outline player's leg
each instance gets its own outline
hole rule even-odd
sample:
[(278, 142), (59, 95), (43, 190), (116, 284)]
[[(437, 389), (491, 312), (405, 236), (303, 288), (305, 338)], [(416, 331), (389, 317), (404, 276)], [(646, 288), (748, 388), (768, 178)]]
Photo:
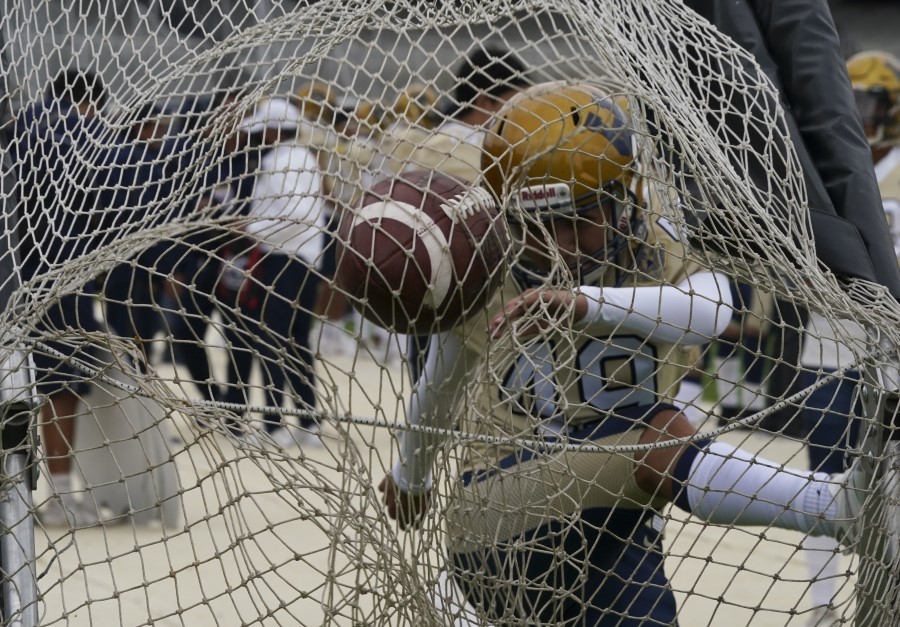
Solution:
[[(446, 525), (453, 577), (469, 603), (495, 624), (580, 625), (676, 624), (676, 604), (665, 575), (661, 539), (662, 522), (655, 507), (656, 501), (638, 488), (633, 478), (637, 464), (631, 455), (589, 451), (523, 451), (514, 452), (500, 459), (478, 459), (472, 463), (481, 470), (463, 473), (446, 511)], [(640, 440), (642, 411), (636, 407), (598, 421), (564, 429), (567, 442), (583, 441), (601, 446), (634, 445)], [(547, 435), (544, 439), (555, 442), (556, 436)]]
[(354, 340), (345, 329), (351, 309), (348, 298), (342, 291), (335, 289), (333, 282), (337, 265), (337, 250), (336, 233), (340, 220), (340, 210), (332, 210), (323, 233), (323, 249), (318, 266), (323, 280), (318, 283), (314, 312), (321, 322), (314, 334), (313, 343), (321, 354), (333, 356), (338, 355), (352, 355), (356, 349)]
[[(33, 357), (37, 373), (36, 382), (38, 391), (49, 400), (41, 407), (42, 444), (54, 497), (42, 506), (38, 515), (44, 524), (56, 526), (91, 526), (100, 520), (99, 511), (75, 492), (72, 479), (73, 459), (72, 447), (75, 441), (80, 398), (89, 392), (91, 385), (84, 374), (66, 359), (56, 354), (35, 350)], [(39, 323), (39, 328), (59, 331), (73, 325), (75, 320), (89, 330), (98, 329), (99, 325), (93, 318), (92, 300), (87, 295), (65, 295), (47, 313)], [(76, 347), (68, 343), (43, 340), (44, 344), (57, 353), (83, 358), (91, 354), (90, 346), (81, 342)]]
[[(292, 388), (299, 407), (315, 408), (315, 398), (312, 352), (308, 341), (315, 302), (318, 281), (313, 270), (293, 255), (271, 252), (260, 261), (263, 284), (270, 288), (263, 300), (260, 312), (264, 341), (259, 344), (264, 376), (268, 381), (272, 402), (277, 406), (281, 406), (285, 398), (288, 383)], [(268, 414), (264, 417), (266, 430), (273, 434), (283, 426), (281, 416)], [(302, 426), (310, 428), (317, 424), (312, 418), (305, 418), (300, 421)], [(287, 445), (291, 441), (286, 438), (282, 441)]]
[(134, 339), (139, 350), (143, 351), (146, 360), (149, 345), (158, 329), (156, 315), (153, 311), (152, 275), (143, 267), (134, 267), (128, 264), (119, 264), (109, 272), (103, 285), (106, 321), (113, 333), (126, 338)]
[[(224, 381), (218, 386), (216, 395), (218, 401), (234, 405), (249, 405), (250, 381), (254, 359), (254, 353), (246, 341), (247, 332), (241, 330), (246, 327), (247, 322), (230, 309), (222, 308), (223, 325), (222, 332), (227, 348), (226, 376)], [(237, 424), (235, 419), (229, 417), (226, 426), (235, 436), (244, 436), (244, 430)], [(236, 416), (244, 413), (239, 410), (235, 410)]]
[[(246, 239), (233, 239), (224, 245), (219, 252), (223, 259), (222, 269), (216, 285), (214, 303), (221, 320), (220, 332), (225, 342), (226, 351), (225, 378), (216, 385), (216, 399), (223, 403), (246, 406), (252, 402), (250, 396), (250, 384), (255, 355), (254, 339), (260, 337), (259, 311), (265, 292), (257, 281), (255, 266), (261, 254), (253, 241)], [(226, 425), (233, 435), (243, 438), (246, 434), (244, 428), (238, 424), (236, 418), (245, 414), (243, 409), (233, 409), (235, 417), (226, 419)]]
[[(687, 445), (668, 447), (637, 455), (639, 463), (635, 475), (638, 485), (648, 493), (671, 500), (677, 506), (711, 523), (744, 526), (774, 526), (817, 535), (827, 535), (849, 543), (853, 541), (853, 524), (859, 505), (865, 494), (865, 477), (850, 475), (850, 485), (841, 485), (841, 481), (826, 474), (791, 468), (748, 453), (724, 442), (703, 441)], [(640, 442), (646, 444), (687, 437), (694, 431), (686, 418), (673, 408), (661, 410), (649, 420)]]
[(205, 337), (214, 306), (211, 298), (218, 273), (218, 267), (206, 252), (183, 247), (183, 256), (178, 261), (175, 273), (177, 280), (173, 287), (177, 301), (177, 311), (168, 330), (170, 338), (174, 361), (185, 366), (190, 376), (205, 400), (212, 401), (215, 395), (208, 353), (206, 349)]
[[(802, 416), (810, 469), (831, 474), (842, 473), (846, 468), (846, 451), (857, 442), (858, 421), (853, 419), (855, 390), (859, 380), (859, 373), (849, 373), (843, 380), (836, 380), (812, 392), (805, 401)], [(833, 621), (837, 618), (830, 609), (836, 591), (838, 576), (837, 541), (827, 536), (808, 536), (803, 539), (804, 555), (810, 582), (810, 595), (814, 613), (810, 624), (826, 624), (824, 619), (830, 616)], [(801, 375), (803, 387), (808, 387), (816, 383), (816, 375), (805, 370)]]
[(42, 442), (48, 468), (54, 488), (58, 492), (71, 492), (71, 483), (70, 474), (72, 466), (71, 451), (75, 436), (75, 426), (78, 403), (78, 396), (72, 392), (65, 389), (61, 389), (48, 396), (48, 402), (41, 407)]
[(701, 407), (705, 391), (704, 380), (709, 378), (706, 373), (706, 364), (711, 358), (708, 352), (711, 345), (706, 345), (699, 350), (697, 358), (692, 368), (681, 379), (678, 390), (672, 401), (696, 428), (700, 428), (706, 421), (709, 415), (705, 408)]
[[(498, 540), (491, 546), (465, 553), (458, 552), (451, 555), (451, 574), (469, 604), (496, 626), (508, 624), (551, 625), (632, 626), (655, 624), (676, 625), (677, 605), (664, 572), (661, 521), (654, 510), (623, 512), (592, 508), (570, 517), (564, 516), (508, 540)], [(653, 525), (653, 518), (659, 519), (661, 524)]]
[(131, 267), (126, 264), (119, 264), (108, 272), (102, 285), (102, 291), (104, 298), (106, 324), (111, 327), (114, 334), (132, 339), (136, 334), (133, 327), (127, 303), (131, 296), (130, 291), (132, 274)]
[[(286, 370), (286, 377), (294, 393), (295, 404), (298, 408), (312, 411), (316, 409), (315, 374), (314, 353), (312, 349), (310, 336), (315, 307), (321, 281), (315, 270), (298, 259), (292, 259), (288, 270), (280, 278), (276, 289), (290, 299), (291, 304), (289, 335), (291, 346), (292, 365)], [(312, 431), (318, 431), (318, 421), (311, 417), (300, 417), (299, 422), (302, 428)]]

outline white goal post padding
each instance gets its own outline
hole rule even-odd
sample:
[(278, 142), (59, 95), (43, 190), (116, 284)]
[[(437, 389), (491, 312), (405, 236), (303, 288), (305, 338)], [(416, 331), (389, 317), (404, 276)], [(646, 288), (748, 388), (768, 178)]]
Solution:
[[(137, 525), (157, 521), (175, 529), (181, 524), (181, 507), (178, 474), (170, 449), (173, 439), (177, 437), (163, 408), (150, 397), (133, 393), (134, 380), (116, 365), (111, 353), (101, 356), (111, 366), (102, 373), (113, 382), (94, 379), (90, 392), (82, 398), (74, 445), (74, 466), (84, 486), (91, 486), (92, 496), (100, 507), (109, 508), (111, 516), (131, 518)], [(127, 388), (115, 387), (115, 383), (124, 384)]]
[[(809, 470), (804, 413), (810, 394), (825, 387), (818, 367), (800, 363), (800, 343), (810, 314), (819, 321), (809, 337), (845, 344), (835, 381), (856, 390), (846, 371), (876, 371), (893, 363), (900, 340), (900, 306), (881, 286), (836, 277), (817, 260), (802, 173), (775, 90), (749, 54), (679, 2), (666, 0), (437, 2), (352, 0), (124, 0), (69, 3), (37, 0), (7, 4), (0, 18), (0, 40), (9, 116), (3, 124), (18, 185), (2, 190), (6, 241), (1, 255), (15, 255), (22, 282), (0, 318), (0, 337), (13, 339), (36, 360), (34, 393), (49, 404), (73, 394), (80, 399), (72, 456), (83, 503), (114, 512), (113, 520), (75, 530), (36, 523), (35, 581), (42, 625), (532, 625), (543, 610), (506, 580), (504, 592), (475, 604), (489, 573), (470, 571), (454, 580), (447, 545), (447, 517), (459, 516), (459, 470), (493, 464), (496, 450), (557, 460), (535, 471), (534, 490), (516, 506), (484, 500), (470, 509), (496, 521), (497, 538), (510, 545), (517, 525), (578, 527), (589, 500), (572, 499), (575, 483), (610, 507), (636, 507), (601, 470), (587, 479), (558, 469), (587, 451), (632, 460), (636, 439), (579, 448), (540, 403), (570, 394), (554, 376), (566, 367), (546, 345), (505, 334), (486, 343), (487, 358), (472, 368), (454, 418), (431, 431), (410, 424), (409, 337), (362, 319), (329, 273), (328, 248), (307, 243), (309, 273), (287, 264), (292, 232), (321, 233), (327, 218), (353, 211), (374, 181), (409, 167), (468, 168), (480, 185), (481, 152), (472, 146), (424, 156), (418, 152), (457, 107), (458, 68), (472, 49), (506, 48), (522, 61), (524, 82), (592, 83), (627, 104), (634, 132), (634, 171), (641, 180), (641, 217), (680, 241), (681, 262), (723, 273), (736, 285), (732, 325), (689, 355), (676, 349), (664, 354), (619, 328), (608, 331), (614, 351), (585, 362), (583, 371), (612, 361), (603, 388), (674, 402), (678, 385), (657, 389), (665, 368), (704, 370), (694, 391), (679, 399), (698, 426), (697, 442), (711, 436), (795, 469)], [(860, 625), (900, 621), (891, 600), (898, 568), (874, 554), (896, 540), (896, 458), (874, 416), (825, 393), (824, 408), (846, 431), (827, 451), (851, 461), (867, 439), (881, 442), (865, 459), (884, 470), (871, 492), (863, 520), (874, 549), (844, 555), (835, 544), (818, 573), (807, 570), (817, 551), (803, 547), (804, 534), (773, 527), (714, 526), (662, 502), (646, 503), (640, 525), (663, 534), (659, 551), (680, 624), (801, 625), (818, 613)], [(317, 165), (269, 172), (322, 178), (313, 194), (328, 216), (277, 214), (279, 203), (298, 195), (296, 189), (259, 193), (266, 153), (244, 133), (247, 119), (269, 98), (286, 99), (307, 116), (291, 125)], [(385, 509), (378, 487), (400, 453), (398, 438), (412, 431), (437, 441), (431, 506), (417, 530), (401, 530)], [(106, 98), (96, 115), (59, 108), (49, 90), (62, 70), (78, 68), (100, 77)], [(39, 450), (35, 519), (54, 504), (48, 461)], [(547, 578), (529, 582), (549, 608), (579, 593)], [(482, 399), (482, 390), (508, 386), (512, 362), (521, 369), (520, 397)], [(421, 117), (407, 118), (414, 85), (435, 93)], [(606, 611), (608, 621), (642, 609), (590, 605), (571, 624)], [(547, 280), (572, 281), (571, 270), (556, 255)], [(570, 334), (568, 312), (549, 324), (546, 334)], [(589, 572), (593, 566), (561, 552), (559, 566)], [(648, 367), (643, 379), (622, 380), (635, 357)], [(517, 189), (510, 184), (499, 201), (514, 215)], [(606, 540), (622, 531), (609, 524), (589, 529)], [(867, 383), (867, 393), (895, 391), (880, 378)], [(309, 338), (292, 335), (298, 327), (300, 319), (310, 322)], [(61, 416), (42, 425), (45, 440)], [(491, 422), (505, 410), (510, 424)], [(300, 289), (316, 279), (318, 293)], [(862, 435), (849, 442), (854, 422)]]

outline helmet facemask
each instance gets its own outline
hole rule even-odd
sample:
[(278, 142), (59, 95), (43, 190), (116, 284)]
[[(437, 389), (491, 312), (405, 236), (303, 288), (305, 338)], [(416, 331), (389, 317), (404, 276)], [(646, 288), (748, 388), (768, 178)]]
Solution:
[(866, 90), (854, 90), (856, 104), (866, 128), (866, 132), (870, 145), (877, 147), (886, 145), (895, 144), (900, 140), (900, 128), (895, 128), (900, 117), (900, 102), (895, 102), (887, 90), (879, 88), (871, 88)]
[(847, 68), (859, 112), (864, 124), (869, 143), (874, 148), (883, 148), (900, 144), (900, 61), (894, 55), (880, 51), (865, 51), (855, 55), (848, 60)]
[(518, 256), (514, 264), (517, 276), (528, 285), (547, 284), (599, 285), (620, 282), (630, 264), (631, 244), (640, 223), (636, 195), (619, 181), (611, 181), (598, 190), (573, 197), (571, 186), (565, 183), (553, 183), (524, 186), (520, 189), (507, 213), (511, 233), (520, 243)]

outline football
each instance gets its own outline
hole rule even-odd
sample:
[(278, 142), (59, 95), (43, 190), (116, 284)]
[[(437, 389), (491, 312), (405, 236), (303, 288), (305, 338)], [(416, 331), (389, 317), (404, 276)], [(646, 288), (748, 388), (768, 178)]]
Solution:
[(336, 286), (346, 294), (363, 317), (386, 329), (403, 334), (425, 335), (451, 329), (482, 309), (503, 280), (509, 240), (505, 222), (491, 193), (479, 187), (465, 185), (450, 177), (434, 172), (420, 171), (378, 181), (366, 192), (358, 206), (344, 210), (338, 232)]

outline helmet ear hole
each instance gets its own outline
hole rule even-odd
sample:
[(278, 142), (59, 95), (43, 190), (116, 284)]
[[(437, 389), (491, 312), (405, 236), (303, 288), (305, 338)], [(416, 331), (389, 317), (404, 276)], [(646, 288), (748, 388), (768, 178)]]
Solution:
[(576, 127), (580, 126), (580, 116), (579, 111), (578, 109), (573, 107), (571, 111), (572, 118), (574, 126)]

